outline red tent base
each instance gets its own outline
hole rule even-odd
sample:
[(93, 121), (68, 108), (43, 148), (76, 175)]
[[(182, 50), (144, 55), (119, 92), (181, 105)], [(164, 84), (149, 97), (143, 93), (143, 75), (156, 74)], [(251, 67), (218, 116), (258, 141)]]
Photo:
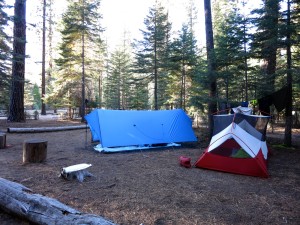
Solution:
[(196, 167), (226, 172), (245, 175), (260, 177), (266, 178), (269, 176), (267, 169), (266, 161), (263, 156), (261, 149), (258, 154), (255, 158), (234, 158), (226, 156), (218, 155), (213, 153), (207, 152), (207, 148), (203, 154), (195, 164)]

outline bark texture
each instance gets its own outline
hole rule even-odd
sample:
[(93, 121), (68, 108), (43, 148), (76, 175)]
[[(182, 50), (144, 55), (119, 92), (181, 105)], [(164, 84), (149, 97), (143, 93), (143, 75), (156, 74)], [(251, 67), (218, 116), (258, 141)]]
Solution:
[(14, 27), (13, 34), (14, 38), (13, 43), (13, 51), (12, 74), (12, 82), (11, 87), (10, 100), (8, 120), (15, 122), (21, 122), (25, 121), (24, 104), (24, 92), (25, 70), (25, 58), (26, 36), (26, 0), (16, 0), (14, 7)]
[(20, 184), (1, 178), (0, 179), (0, 208), (9, 213), (25, 219), (31, 222), (38, 224), (48, 225), (52, 224), (61, 225), (69, 224), (76, 225), (83, 224), (96, 225), (114, 225), (114, 223), (100, 216), (95, 215), (91, 214), (86, 214), (78, 211), (60, 202), (55, 199), (44, 196), (37, 194), (30, 194), (31, 190), (24, 186)]

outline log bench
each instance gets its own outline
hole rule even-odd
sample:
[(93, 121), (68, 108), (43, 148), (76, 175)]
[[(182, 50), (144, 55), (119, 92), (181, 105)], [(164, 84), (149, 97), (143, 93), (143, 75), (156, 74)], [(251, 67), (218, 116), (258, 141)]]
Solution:
[(47, 140), (33, 139), (31, 140), (24, 141), (23, 146), (23, 163), (39, 163), (45, 161), (47, 157)]

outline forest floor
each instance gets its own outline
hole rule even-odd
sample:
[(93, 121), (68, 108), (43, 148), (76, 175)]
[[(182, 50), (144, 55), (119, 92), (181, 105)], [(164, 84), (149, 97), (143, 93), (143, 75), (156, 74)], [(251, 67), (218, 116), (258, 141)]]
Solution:
[[(281, 145), (283, 138), (283, 129), (275, 127), (274, 132), (268, 134), (267, 139), (273, 153), (268, 162), (268, 169), (270, 177), (266, 179), (220, 172), (195, 168), (184, 168), (179, 165), (179, 157), (183, 155), (191, 158), (193, 163), (197, 160), (209, 143), (204, 127), (195, 129), (199, 142), (191, 144), (187, 144), (174, 148), (108, 154), (96, 152), (93, 148), (89, 131), (85, 129), (53, 132), (35, 133), (7, 133), (7, 147), (0, 150), (0, 177), (22, 184), (37, 193), (54, 198), (61, 202), (82, 212), (100, 215), (116, 224), (133, 225), (178, 225), (215, 224), (300, 224), (300, 130), (293, 129), (293, 148), (285, 148)], [(33, 138), (48, 140), (47, 159), (45, 163), (22, 163), (22, 146), (24, 141)], [(8, 127), (41, 127), (79, 125), (77, 121), (63, 121), (53, 117), (38, 120), (29, 120), (25, 123), (8, 123), (4, 120), (0, 120), (0, 131), (6, 132)], [(93, 165), (87, 170), (95, 176), (88, 177), (82, 182), (75, 180), (69, 181), (59, 177), (61, 168), (80, 163), (89, 163)], [(19, 224), (26, 225), (30, 223), (7, 214), (0, 210), (0, 224), (5, 225)]]

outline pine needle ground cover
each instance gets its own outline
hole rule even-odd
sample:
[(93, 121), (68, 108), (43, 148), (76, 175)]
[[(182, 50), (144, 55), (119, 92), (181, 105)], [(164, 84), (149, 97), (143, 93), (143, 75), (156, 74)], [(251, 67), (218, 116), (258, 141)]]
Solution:
[[(275, 143), (268, 164), (270, 178), (266, 179), (232, 174), (194, 168), (187, 168), (179, 166), (179, 157), (183, 155), (191, 158), (193, 164), (202, 153), (209, 142), (203, 128), (195, 130), (199, 140), (198, 144), (184, 145), (178, 148), (107, 154), (99, 153), (93, 150), (91, 141), (90, 132), (84, 129), (41, 133), (7, 133), (7, 148), (0, 150), (0, 177), (23, 184), (35, 192), (58, 200), (80, 211), (100, 215), (118, 224), (130, 225), (135, 224), (153, 225), (174, 224), (187, 225), (208, 224), (300, 224), (300, 134), (300, 130), (293, 130), (294, 148), (287, 149), (277, 148), (277, 144), (282, 140), (283, 130), (275, 130), (273, 134), (268, 134), (268, 140)], [(22, 165), (22, 141), (33, 138), (48, 139), (48, 152), (46, 162)], [(88, 163), (93, 165), (88, 170), (95, 176), (87, 177), (82, 183), (75, 180), (68, 181), (59, 177), (61, 168), (80, 163)], [(8, 123), (0, 119), (1, 131), (6, 131), (7, 127), (24, 127), (63, 126), (74, 125), (73, 121), (55, 121), (29, 120), (25, 123)], [(31, 224), (0, 211), (0, 224)]]

